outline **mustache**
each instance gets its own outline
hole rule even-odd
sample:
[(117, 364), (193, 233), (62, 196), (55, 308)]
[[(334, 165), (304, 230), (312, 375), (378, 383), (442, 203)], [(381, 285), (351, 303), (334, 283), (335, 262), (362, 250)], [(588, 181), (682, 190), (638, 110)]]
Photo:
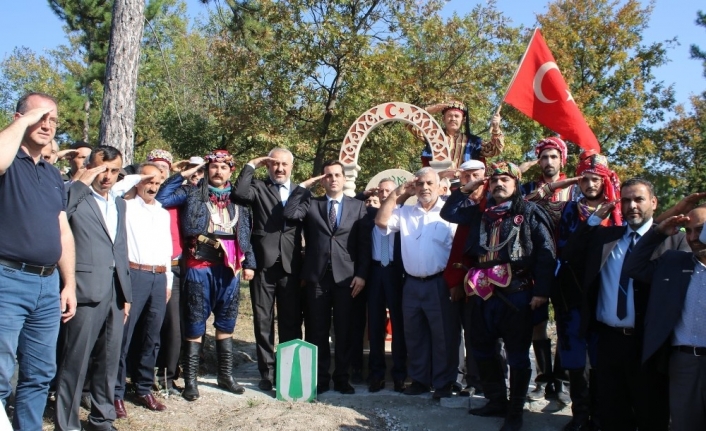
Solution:
[(500, 191), (500, 190), (505, 191), (507, 190), (502, 186), (496, 186), (493, 190), (493, 192)]

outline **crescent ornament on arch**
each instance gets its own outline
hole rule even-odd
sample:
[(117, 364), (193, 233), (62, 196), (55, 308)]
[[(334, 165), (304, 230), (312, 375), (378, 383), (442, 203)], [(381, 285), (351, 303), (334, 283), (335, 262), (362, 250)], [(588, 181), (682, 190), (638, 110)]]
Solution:
[(388, 118), (393, 118), (395, 115), (391, 113), (391, 109), (396, 107), (396, 105), (392, 103), (390, 104), (388, 104), (385, 109), (385, 112)]
[(541, 102), (546, 103), (553, 103), (558, 100), (550, 100), (543, 94), (541, 86), (545, 75), (551, 70), (554, 69), (559, 70), (559, 69), (555, 62), (546, 62), (539, 68), (535, 75), (533, 82), (533, 86), (534, 92), (536, 96)]

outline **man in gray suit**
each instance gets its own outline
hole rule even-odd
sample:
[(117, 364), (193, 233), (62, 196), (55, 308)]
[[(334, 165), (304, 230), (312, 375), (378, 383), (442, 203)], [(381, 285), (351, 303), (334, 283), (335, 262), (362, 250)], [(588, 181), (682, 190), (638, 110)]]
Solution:
[[(60, 332), (60, 340), (62, 347), (56, 385), (57, 392), (55, 430), (80, 430), (79, 408), (84, 380), (89, 378), (92, 407), (84, 430), (104, 431), (116, 429), (112, 425), (116, 417), (113, 401), (124, 322), (129, 314), (132, 294), (129, 273), (125, 216), (125, 202), (110, 191), (116, 181), (122, 164), (122, 155), (116, 148), (108, 146), (98, 146), (91, 152), (87, 169), (68, 190), (67, 216), (76, 242), (76, 294), (78, 306), (75, 317), (63, 325)], [(87, 376), (88, 360), (92, 359), (91, 374)]]

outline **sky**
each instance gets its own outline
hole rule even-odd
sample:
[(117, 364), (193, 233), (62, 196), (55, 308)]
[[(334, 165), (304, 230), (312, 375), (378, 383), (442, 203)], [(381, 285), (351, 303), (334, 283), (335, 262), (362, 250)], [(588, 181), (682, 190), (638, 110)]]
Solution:
[[(689, 48), (691, 44), (698, 44), (702, 49), (706, 49), (706, 29), (695, 24), (697, 10), (706, 11), (706, 4), (701, 0), (679, 0), (679, 7), (674, 0), (655, 0), (655, 6), (648, 29), (643, 34), (645, 44), (675, 38), (681, 44), (668, 52), (670, 63), (658, 69), (655, 73), (657, 80), (674, 85), (678, 102), (687, 104), (690, 95), (698, 94), (706, 90), (706, 83), (701, 62), (689, 58)], [(47, 0), (4, 0), (0, 20), (0, 27), (3, 31), (0, 37), (0, 59), (10, 55), (15, 47), (25, 46), (37, 52), (41, 52), (67, 43), (61, 22), (50, 9)], [(536, 22), (535, 16), (546, 12), (548, 0), (496, 0), (497, 8), (510, 17), (515, 24), (521, 24), (527, 27), (534, 27)], [(456, 12), (461, 15), (470, 11), (476, 4), (483, 3), (476, 0), (448, 0), (443, 12), (444, 16)], [(197, 0), (186, 0), (189, 14), (193, 16), (203, 14), (206, 7)], [(648, 0), (640, 0), (647, 5)], [(32, 29), (27, 28), (28, 24), (32, 25)]]

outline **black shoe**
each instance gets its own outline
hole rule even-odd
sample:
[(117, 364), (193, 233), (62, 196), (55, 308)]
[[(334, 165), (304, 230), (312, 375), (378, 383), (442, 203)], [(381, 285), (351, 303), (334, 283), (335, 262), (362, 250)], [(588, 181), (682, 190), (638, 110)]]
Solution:
[(435, 389), (435, 390), (432, 396), (433, 399), (438, 400), (442, 398), (447, 398), (451, 397), (452, 393), (452, 385), (453, 384), (449, 383), (440, 388)]
[(527, 394), (527, 398), (532, 401), (537, 401), (543, 399), (547, 396), (547, 399), (551, 399), (552, 392), (548, 391), (546, 388), (547, 385), (545, 383), (537, 382), (535, 384), (535, 388)]
[(112, 426), (108, 429), (101, 428), (99, 429), (92, 426), (89, 425), (91, 424), (88, 424), (82, 428), (82, 431), (118, 431), (118, 430), (115, 426), (111, 425)]
[(316, 389), (317, 393), (317, 395), (327, 392), (331, 389), (330, 388), (329, 384), (319, 384)]
[(353, 370), (351, 374), (351, 383), (356, 384), (363, 384), (364, 382), (363, 373), (362, 375), (362, 370)]
[(341, 393), (342, 394), (355, 394), (355, 389), (348, 382), (345, 382), (341, 383), (334, 383), (334, 390)]
[(499, 417), (504, 418), (507, 414), (507, 408), (508, 404), (507, 399), (505, 402), (499, 401), (488, 401), (484, 406), (477, 408), (473, 408), (469, 409), (469, 414), (476, 416), (487, 417)]
[(261, 379), (258, 384), (259, 389), (263, 391), (271, 391), (273, 390), (273, 386), (272, 382), (268, 379)]
[(547, 390), (545, 393), (545, 399), (550, 400), (555, 400), (564, 405), (568, 405), (572, 402), (570, 397), (568, 393), (564, 389), (563, 385), (561, 381), (556, 380), (553, 385), (547, 385)]
[(592, 429), (591, 425), (588, 419), (571, 418), (573, 419), (565, 425), (562, 429), (562, 431), (587, 431)]
[(402, 392), (406, 395), (419, 395), (430, 392), (430, 387), (416, 381), (414, 381)]
[(394, 383), (394, 391), (397, 392), (401, 393), (405, 391), (406, 387), (405, 382), (402, 380), (395, 380)]
[(368, 387), (368, 391), (371, 393), (379, 392), (380, 390), (384, 389), (385, 385), (385, 380), (383, 379), (371, 378), (371, 380)]

